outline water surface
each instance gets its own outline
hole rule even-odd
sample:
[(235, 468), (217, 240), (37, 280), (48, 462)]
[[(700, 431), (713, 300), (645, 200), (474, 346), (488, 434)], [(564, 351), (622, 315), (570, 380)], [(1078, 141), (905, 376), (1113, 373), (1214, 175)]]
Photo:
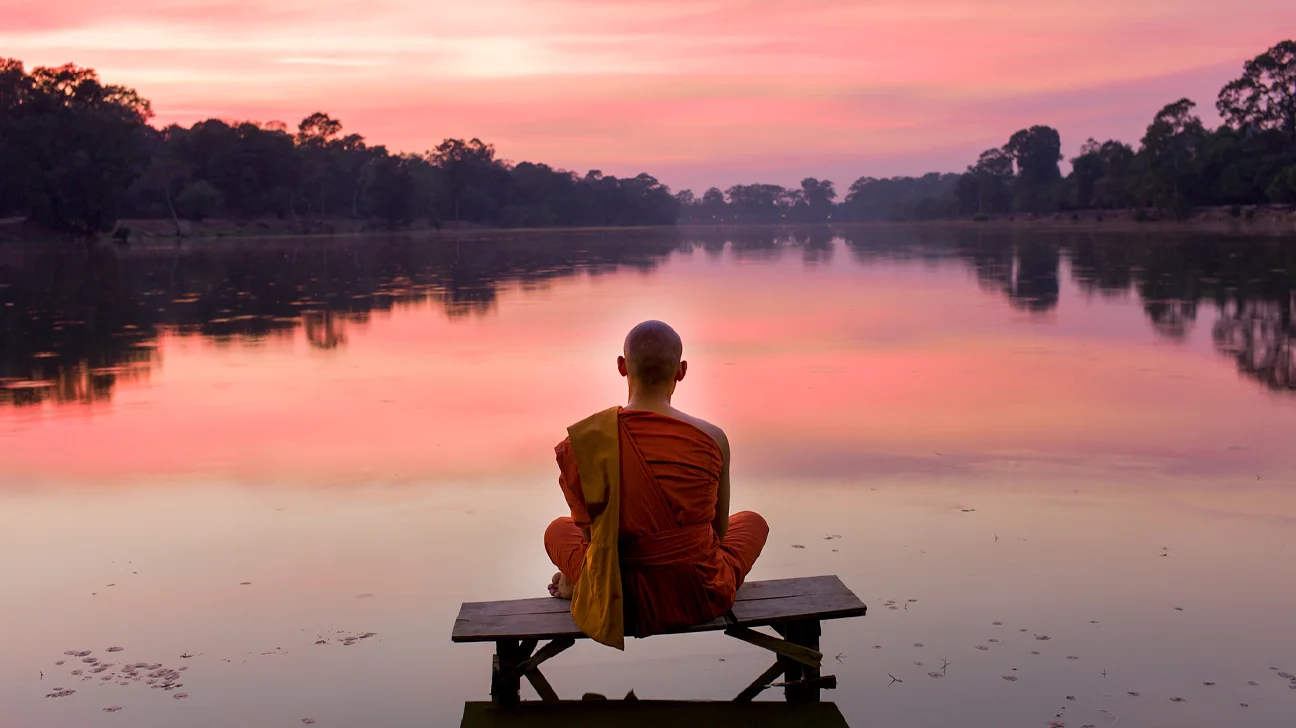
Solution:
[[(830, 694), (854, 725), (1013, 725), (1280, 726), (1296, 712), (1296, 638), (1291, 618), (1296, 568), (1296, 244), (1284, 241), (867, 227), (562, 233), (188, 244), (145, 249), (0, 247), (0, 609), (10, 630), (0, 684), (5, 716), (23, 726), (122, 725), (369, 725), (454, 724), (464, 701), (488, 698), (490, 647), (448, 643), (459, 602), (543, 595), (551, 569), (540, 545), (544, 525), (564, 511), (551, 451), (567, 424), (625, 397), (614, 361), (623, 332), (643, 318), (663, 318), (681, 330), (691, 368), (676, 403), (726, 428), (734, 451), (734, 507), (759, 509), (773, 526), (753, 579), (836, 572), (871, 606), (868, 617), (825, 625), (824, 650), (842, 688)], [(593, 691), (653, 698), (728, 699), (767, 666), (766, 652), (717, 634), (632, 641), (625, 655), (585, 643), (545, 665), (560, 695)], [(97, 679), (137, 661), (188, 668), (175, 691)], [(85, 682), (70, 673), (81, 649), (117, 665)], [(78, 692), (46, 699), (56, 686)]]

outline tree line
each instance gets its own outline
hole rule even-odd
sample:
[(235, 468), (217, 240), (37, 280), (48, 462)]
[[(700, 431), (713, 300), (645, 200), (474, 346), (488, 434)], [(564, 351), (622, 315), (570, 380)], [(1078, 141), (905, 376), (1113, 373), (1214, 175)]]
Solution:
[(356, 134), (345, 134), (342, 122), (322, 112), (309, 115), (292, 130), (282, 123), (231, 122), (215, 119), (156, 129), (150, 103), (131, 88), (101, 83), (95, 71), (70, 65), (25, 70), (21, 61), (0, 58), (0, 216), (20, 215), (51, 229), (77, 233), (109, 232), (119, 218), (164, 218), (181, 228), (181, 220), (280, 218), (294, 221), (304, 232), (321, 228), (328, 219), (351, 218), (397, 228), (418, 221), (512, 227), (844, 222), (990, 216), (1015, 213), (1044, 214), (1083, 210), (1135, 210), (1138, 215), (1184, 216), (1199, 206), (1231, 206), (1239, 216), (1243, 205), (1296, 203), (1296, 43), (1287, 39), (1245, 63), (1241, 76), (1221, 88), (1215, 103), (1224, 123), (1208, 130), (1187, 98), (1166, 105), (1154, 115), (1137, 147), (1117, 140), (1088, 140), (1063, 176), (1060, 134), (1052, 127), (1037, 124), (1012, 134), (1003, 146), (988, 149), (962, 174), (857, 179), (839, 200), (834, 182), (807, 177), (795, 189), (773, 184), (746, 184), (675, 193), (648, 173), (622, 179), (593, 170), (583, 175), (532, 162), (512, 163), (499, 158), (493, 146), (480, 140), (449, 139), (423, 154), (394, 154)]
[(0, 58), (0, 216), (22, 215), (48, 229), (85, 234), (111, 231), (119, 218), (172, 219), (179, 233), (181, 220), (278, 218), (296, 221), (304, 232), (319, 229), (327, 219), (340, 217), (379, 222), (391, 229), (422, 220), (437, 226), (451, 222), (507, 227), (672, 225), (678, 217), (678, 203), (668, 188), (648, 174), (622, 179), (594, 170), (582, 175), (531, 162), (512, 164), (499, 158), (493, 146), (480, 140), (448, 139), (424, 154), (393, 154), (382, 145), (370, 145), (361, 135), (344, 133), (343, 123), (324, 113), (312, 113), (291, 130), (281, 123), (233, 122), (215, 119), (157, 129), (151, 126), (152, 106), (133, 89), (103, 83), (93, 70), (69, 65), (25, 70), (21, 61)]
[(1222, 87), (1214, 104), (1224, 122), (1212, 131), (1195, 112), (1196, 103), (1186, 97), (1166, 105), (1154, 115), (1137, 147), (1117, 140), (1086, 140), (1067, 175), (1061, 174), (1062, 140), (1056, 128), (1038, 124), (1013, 133), (1002, 146), (988, 149), (963, 173), (881, 179), (865, 176), (855, 181), (839, 203), (833, 183), (808, 177), (797, 190), (770, 185), (737, 185), (725, 191), (712, 187), (699, 198), (687, 191), (679, 195), (682, 221), (701, 223), (745, 223), (904, 220), (968, 217), (981, 218), (1010, 213), (1045, 214), (1087, 210), (1136, 210), (1136, 216), (1160, 215), (1182, 217), (1201, 206), (1232, 206), (1239, 216), (1243, 205), (1296, 203), (1296, 42), (1287, 39), (1245, 63), (1241, 76)]

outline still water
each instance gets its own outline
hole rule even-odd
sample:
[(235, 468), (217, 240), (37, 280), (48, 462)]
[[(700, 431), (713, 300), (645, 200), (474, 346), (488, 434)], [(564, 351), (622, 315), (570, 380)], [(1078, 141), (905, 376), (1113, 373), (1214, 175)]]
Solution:
[[(465, 701), (488, 698), (490, 646), (449, 644), (459, 602), (541, 596), (552, 572), (540, 544), (544, 525), (564, 511), (551, 450), (569, 423), (625, 397), (614, 363), (624, 331), (646, 317), (670, 321), (683, 335), (690, 368), (676, 404), (726, 428), (733, 450), (734, 508), (762, 511), (773, 530), (751, 579), (836, 573), (871, 606), (867, 618), (825, 624), (823, 648), (841, 687), (831, 694), (853, 725), (1293, 726), (1296, 718), (1296, 393), (1296, 243), (1279, 241), (873, 227), (852, 229), (599, 232), (186, 244), (149, 249), (0, 247), (0, 609), (7, 635), (0, 670), (0, 726), (265, 726), (456, 725)], [(717, 634), (632, 641), (625, 654), (583, 643), (545, 666), (558, 693), (726, 700), (767, 666), (766, 652)], [(111, 675), (140, 662), (171, 670), (172, 691)]]

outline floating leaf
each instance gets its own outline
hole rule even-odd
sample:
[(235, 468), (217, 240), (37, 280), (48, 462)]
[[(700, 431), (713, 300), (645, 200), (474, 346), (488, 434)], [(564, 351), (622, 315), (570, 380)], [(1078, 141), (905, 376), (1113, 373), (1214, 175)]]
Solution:
[(77, 692), (73, 689), (68, 689), (56, 688), (54, 691), (46, 695), (47, 698), (60, 698), (69, 696)]

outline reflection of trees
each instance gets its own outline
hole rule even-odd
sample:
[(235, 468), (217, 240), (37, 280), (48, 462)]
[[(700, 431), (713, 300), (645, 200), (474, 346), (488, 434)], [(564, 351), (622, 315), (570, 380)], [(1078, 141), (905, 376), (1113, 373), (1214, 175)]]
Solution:
[(98, 401), (109, 398), (116, 382), (145, 376), (156, 363), (151, 342), (162, 332), (202, 336), (218, 342), (245, 341), (292, 334), (299, 326), (312, 346), (327, 349), (345, 346), (347, 327), (365, 325), (373, 311), (389, 310), (398, 305), (437, 305), (450, 316), (482, 313), (494, 307), (500, 285), (540, 286), (550, 279), (592, 271), (628, 268), (650, 271), (682, 243), (677, 231), (664, 229), (645, 231), (538, 233), (520, 237), (497, 235), (426, 240), (401, 238), (236, 244), (210, 242), (194, 248), (136, 249), (19, 246), (0, 249), (0, 405)]
[(1036, 313), (1048, 312), (1057, 307), (1059, 296), (1059, 251), (1056, 244), (1036, 241), (1032, 241), (1018, 246), (1016, 265), (1012, 278), (1012, 287), (1009, 292), (1010, 301), (1014, 307)]
[(1073, 279), (1082, 291), (1113, 297), (1136, 294), (1156, 334), (1179, 341), (1187, 336), (1203, 305), (1213, 305), (1219, 316), (1212, 335), (1218, 350), (1236, 359), (1241, 373), (1274, 389), (1296, 391), (1293, 360), (1296, 283), (1296, 245), (1285, 241), (1194, 236), (1175, 238), (1153, 235), (1100, 235), (1057, 232), (986, 230), (959, 228), (869, 228), (843, 229), (844, 241), (856, 259), (865, 264), (898, 260), (960, 260), (972, 270), (981, 289), (1004, 297), (1012, 306), (1035, 313), (1050, 311), (1059, 304), (1061, 259), (1067, 259)]
[(831, 260), (833, 251), (833, 237), (831, 228), (825, 225), (816, 225), (797, 229), (795, 236), (796, 243), (802, 248), (802, 259), (805, 264), (810, 265), (827, 263)]
[(303, 317), (304, 331), (308, 342), (315, 348), (326, 350), (338, 348), (346, 343), (346, 318), (342, 315), (329, 310), (306, 312)]
[(1296, 292), (1286, 302), (1270, 301), (1242, 301), (1227, 303), (1213, 329), (1213, 339), (1218, 350), (1233, 357), (1241, 373), (1261, 382), (1271, 389), (1296, 391)]
[(1296, 391), (1293, 359), (1296, 246), (1278, 241), (1010, 231), (962, 228), (805, 226), (488, 234), (429, 240), (401, 238), (244, 244), (208, 243), (196, 248), (136, 249), (13, 246), (0, 248), (0, 405), (107, 400), (118, 382), (144, 377), (157, 363), (153, 341), (161, 331), (227, 343), (293, 335), (300, 328), (313, 347), (345, 347), (348, 329), (365, 325), (374, 311), (433, 304), (452, 317), (479, 315), (493, 310), (502, 287), (541, 288), (557, 277), (627, 270), (653, 271), (671, 252), (698, 250), (708, 258), (728, 250), (737, 260), (779, 260), (787, 252), (808, 265), (830, 262), (838, 235), (854, 260), (863, 265), (909, 261), (931, 266), (952, 265), (970, 268), (982, 289), (1033, 315), (1054, 310), (1059, 302), (1061, 261), (1065, 259), (1080, 290), (1106, 296), (1137, 296), (1156, 333), (1175, 340), (1186, 337), (1204, 305), (1220, 312), (1212, 334), (1218, 350), (1237, 360), (1240, 372), (1275, 389)]

